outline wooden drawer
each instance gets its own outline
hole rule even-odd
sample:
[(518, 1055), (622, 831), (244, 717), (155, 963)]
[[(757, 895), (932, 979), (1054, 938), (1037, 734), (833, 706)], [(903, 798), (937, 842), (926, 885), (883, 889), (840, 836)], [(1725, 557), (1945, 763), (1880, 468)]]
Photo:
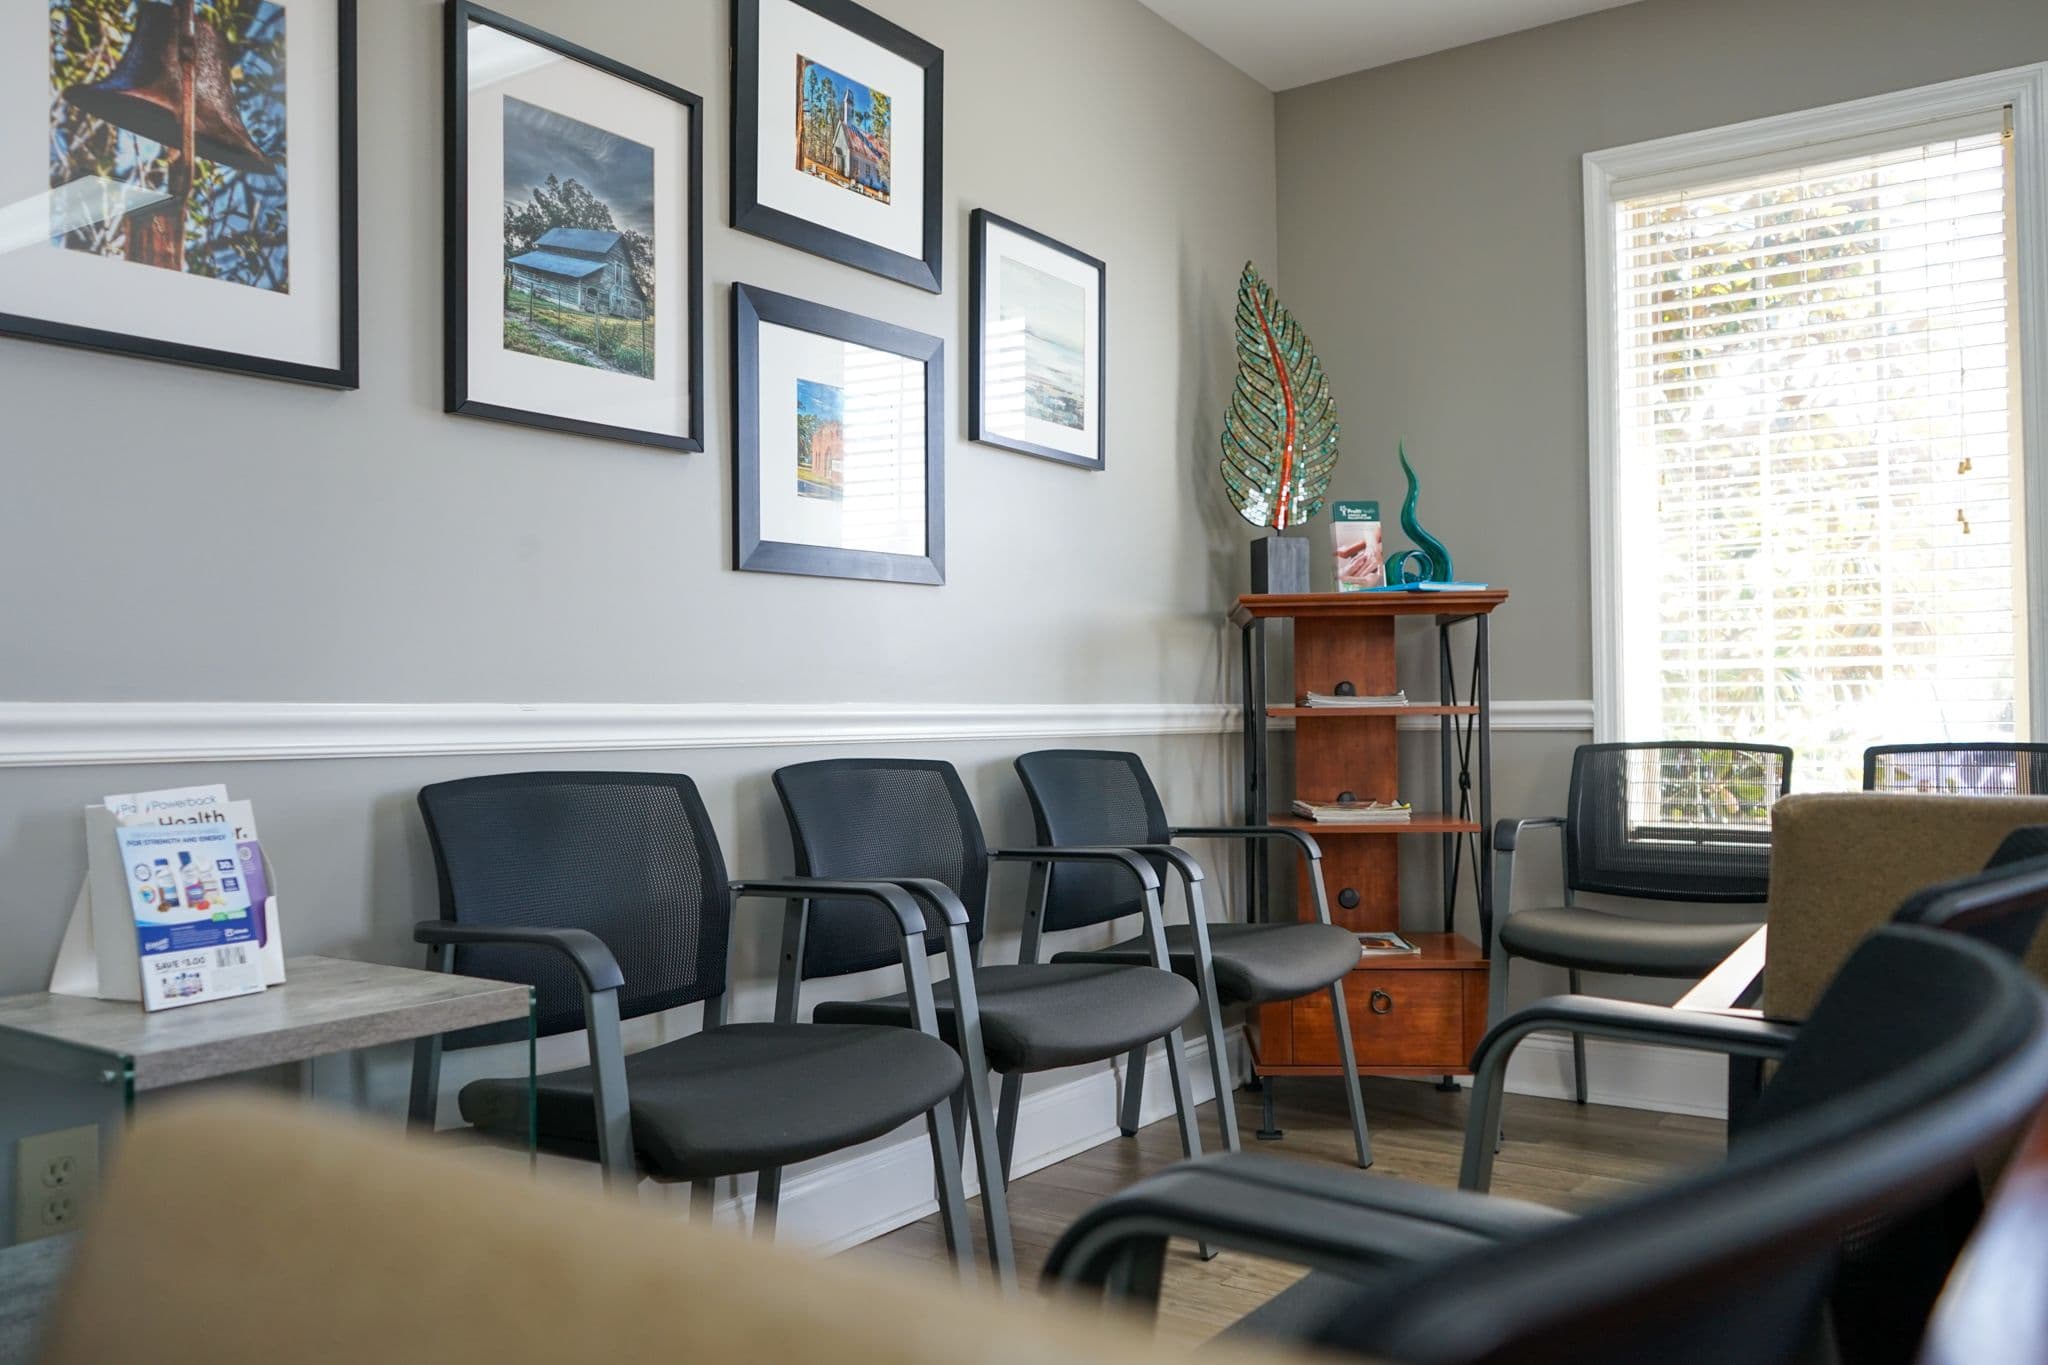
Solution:
[[(1416, 1068), (1452, 1072), (1464, 1071), (1469, 1063), (1468, 1036), (1484, 1022), (1483, 974), (1460, 970), (1410, 969), (1364, 969), (1355, 971), (1346, 979), (1345, 990), (1357, 1060), (1361, 1073), (1390, 1068)], [(1292, 1063), (1297, 1066), (1339, 1065), (1340, 1056), (1327, 996), (1320, 994), (1292, 1002)], [(1483, 1016), (1476, 1024), (1468, 1018), (1468, 1003), (1476, 999)], [(1476, 993), (1467, 984), (1475, 977), (1482, 987)]]

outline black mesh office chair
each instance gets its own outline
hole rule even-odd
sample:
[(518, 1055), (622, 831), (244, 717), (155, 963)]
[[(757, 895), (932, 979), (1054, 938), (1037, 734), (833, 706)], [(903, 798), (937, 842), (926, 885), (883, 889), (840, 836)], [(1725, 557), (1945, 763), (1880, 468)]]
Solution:
[(1864, 751), (1863, 789), (1867, 791), (1972, 796), (2021, 796), (2048, 793), (2048, 744), (2003, 742), (1957, 742), (1873, 746)]
[[(1690, 741), (1584, 745), (1575, 752), (1566, 816), (1499, 821), (1495, 835), (1496, 869), (1489, 1022), (1505, 1018), (1510, 960), (1517, 957), (1567, 968), (1570, 991), (1580, 992), (1583, 971), (1691, 979), (1705, 975), (1752, 934), (1763, 920), (1654, 919), (1576, 903), (1582, 893), (1668, 902), (1763, 905), (1768, 893), (1771, 805), (1790, 788), (1793, 752), (1783, 746)], [(1565, 853), (1561, 904), (1513, 909), (1513, 864), (1524, 830), (1559, 829)], [(1572, 1039), (1576, 1099), (1586, 1103), (1587, 1085), (1583, 1038)]]
[[(696, 786), (685, 776), (639, 773), (539, 772), (482, 777), (427, 785), (418, 797), (438, 870), (442, 918), (415, 926), (432, 968), (527, 983), (536, 991), (536, 1032), (542, 1036), (587, 1029), (590, 1066), (539, 1076), (535, 1124), (541, 1149), (600, 1161), (608, 1185), (629, 1187), (637, 1175), (692, 1184), (692, 1217), (709, 1216), (716, 1177), (767, 1171), (876, 1138), (921, 1115), (927, 1120), (944, 1220), (967, 1275), (971, 1261), (952, 1097), (964, 1078), (957, 1054), (939, 1036), (924, 948), (925, 918), (912, 897), (888, 883), (793, 878), (731, 882)], [(901, 962), (919, 1030), (796, 1023), (798, 972), (783, 964), (774, 1023), (726, 1021), (730, 918), (736, 900), (785, 899), (784, 938), (829, 945), (803, 961), (807, 977)], [(472, 1081), (458, 1093), (459, 1113), (478, 1129), (523, 1141), (528, 1132), (528, 1083), (520, 1077)], [(703, 1031), (624, 1055), (619, 1022), (698, 1001), (704, 1004)], [(416, 1049), (410, 1118), (434, 1126), (442, 1042), (429, 1039)], [(526, 1038), (525, 1024), (470, 1030), (446, 1041), (457, 1048)], [(779, 1188), (771, 1176), (757, 1186), (755, 1227), (772, 1229)], [(863, 917), (865, 954), (844, 951), (843, 922)]]
[[(1164, 1039), (1185, 1152), (1201, 1152), (1191, 1085), (1183, 1054), (1182, 1025), (1199, 1003), (1195, 989), (1168, 970), (1157, 873), (1137, 854), (1117, 848), (989, 849), (958, 772), (947, 762), (909, 759), (837, 759), (783, 767), (773, 777), (789, 821), (800, 873), (826, 878), (887, 878), (957, 923), (957, 935), (968, 947), (953, 955), (951, 978), (934, 987), (940, 1028), (960, 1048), (967, 1070), (966, 1110), (975, 1124), (987, 1232), (1000, 1279), (1014, 1282), (1014, 1262), (1002, 1192), (1009, 1179), (1024, 1074), (1109, 1059)], [(1099, 871), (1102, 900), (1054, 918), (1028, 912), (1018, 964), (979, 965), (991, 861), (1028, 862), (1035, 882), (1054, 864)], [(1127, 914), (1141, 916), (1157, 950), (1153, 965), (1121, 966), (1039, 963), (1040, 934), (1099, 923)], [(819, 921), (807, 952), (878, 965), (889, 946), (887, 925), (870, 910), (855, 907)], [(819, 1023), (902, 1026), (916, 1022), (911, 1002), (898, 995), (878, 999), (819, 1003), (812, 1014)], [(972, 1016), (954, 1007), (963, 983), (978, 1001), (979, 1041), (964, 1031)], [(983, 1066), (1002, 1076), (999, 1106), (992, 1115)]]
[[(1175, 971), (1194, 982), (1201, 994), (1225, 1148), (1238, 1151), (1239, 1141), (1220, 1007), (1282, 1001), (1326, 990), (1333, 1012), (1359, 1166), (1369, 1166), (1372, 1159), (1342, 981), (1360, 962), (1357, 936), (1331, 923), (1317, 843), (1305, 832), (1269, 826), (1171, 826), (1141, 758), (1134, 753), (1093, 750), (1046, 750), (1023, 755), (1014, 762), (1034, 812), (1040, 844), (1130, 846), (1143, 853), (1165, 880), (1169, 864), (1181, 877), (1189, 922), (1166, 929)], [(1314, 922), (1208, 924), (1204, 906), (1202, 866), (1173, 841), (1188, 838), (1288, 840), (1299, 850), (1318, 916)], [(1059, 923), (1077, 907), (1100, 906), (1111, 893), (1096, 867), (1054, 867), (1036, 889), (1042, 899), (1039, 913)], [(1059, 952), (1054, 962), (1148, 963), (1150, 941), (1141, 935), (1106, 948)], [(1134, 1131), (1143, 1065), (1142, 1047), (1129, 1060), (1123, 1131)]]
[[(1857, 1227), (1845, 1239), (1832, 1290), (1836, 1339), (1843, 1359), (1865, 1365), (1905, 1365), (1952, 1263), (1982, 1209), (1981, 1189), (1972, 1173), (1907, 1215)], [(1720, 1017), (1654, 1006), (1571, 997), (1556, 997), (1531, 1004), (1488, 1032), (1473, 1058), (1474, 1078), (1460, 1178), (1461, 1189), (1482, 1192), (1489, 1188), (1507, 1065), (1516, 1046), (1533, 1033), (1565, 1031), (1750, 1058), (1762, 1094), (1762, 1064), (1797, 1035), (1801, 1023), (1774, 1021), (1775, 1037), (1717, 1034), (1709, 1023), (1694, 1037), (1670, 1029), (1670, 1019)], [(1968, 937), (2017, 962), (2048, 918), (2048, 827), (2023, 827), (2008, 834), (1980, 872), (1915, 892), (1894, 911), (1892, 924), (1938, 929)], [(1730, 1146), (1740, 1145), (1769, 1110), (1753, 1099), (1730, 1117)]]
[(1831, 1275), (1844, 1237), (1921, 1208), (2014, 1134), (2048, 1096), (2048, 1018), (2041, 989), (2008, 957), (1963, 935), (1893, 924), (1858, 947), (1802, 1027), (1788, 1034), (1766, 1021), (1633, 1006), (1667, 1041), (1766, 1051), (1779, 1061), (1751, 1125), (1719, 1167), (1577, 1217), (1537, 1205), (1245, 1155), (1184, 1163), (1127, 1190), (1085, 1216), (1061, 1238), (1048, 1263), (1047, 1277), (1144, 1300), (1156, 1297), (1165, 1238), (1186, 1235), (1316, 1270), (1235, 1328), (1416, 1365), (1543, 1362), (1786, 1365), (1820, 1358)]

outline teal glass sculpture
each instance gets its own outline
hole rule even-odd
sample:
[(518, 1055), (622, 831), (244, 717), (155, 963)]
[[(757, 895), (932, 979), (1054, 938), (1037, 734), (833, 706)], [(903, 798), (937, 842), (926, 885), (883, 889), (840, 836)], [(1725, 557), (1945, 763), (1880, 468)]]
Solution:
[(1445, 544), (1422, 526), (1417, 515), (1419, 496), (1419, 479), (1406, 456), (1404, 442), (1397, 447), (1401, 466), (1407, 481), (1407, 490), (1400, 515), (1402, 529), (1418, 548), (1407, 551), (1388, 561), (1388, 584), (1425, 582), (1446, 583), (1455, 581), (1452, 557)]

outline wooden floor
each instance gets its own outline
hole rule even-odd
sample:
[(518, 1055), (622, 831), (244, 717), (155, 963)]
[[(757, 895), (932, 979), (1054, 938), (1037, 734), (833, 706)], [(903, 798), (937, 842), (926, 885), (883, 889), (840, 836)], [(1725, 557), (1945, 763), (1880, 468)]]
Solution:
[[(1723, 1124), (1713, 1120), (1510, 1095), (1504, 1112), (1508, 1138), (1497, 1159), (1493, 1189), (1498, 1193), (1569, 1208), (1595, 1204), (1657, 1180), (1673, 1170), (1711, 1164), (1723, 1154)], [(1149, 1125), (1135, 1139), (1113, 1141), (1016, 1180), (1010, 1190), (1010, 1208), (1021, 1277), (1032, 1293), (1052, 1242), (1076, 1216), (1105, 1196), (1181, 1158), (1176, 1126), (1169, 1118)], [(1397, 1178), (1455, 1187), (1466, 1111), (1465, 1093), (1441, 1093), (1425, 1082), (1370, 1079), (1363, 1082), (1376, 1164), (1359, 1179)], [(1169, 1257), (1159, 1324), (1162, 1337), (1188, 1341), (1206, 1339), (1287, 1286), (1300, 1271), (1226, 1251), (1205, 1264), (1178, 1242)], [(1262, 1144), (1250, 1136), (1259, 1125), (1259, 1095), (1241, 1090), (1236, 1098), (1245, 1148), (1353, 1170), (1351, 1133), (1335, 1081), (1290, 1080), (1277, 1092), (1283, 1141)], [(936, 1216), (893, 1232), (848, 1254), (890, 1261), (945, 1262), (947, 1255)], [(1211, 1105), (1202, 1107), (1205, 1150), (1220, 1150)], [(979, 1201), (971, 1212), (980, 1249)]]

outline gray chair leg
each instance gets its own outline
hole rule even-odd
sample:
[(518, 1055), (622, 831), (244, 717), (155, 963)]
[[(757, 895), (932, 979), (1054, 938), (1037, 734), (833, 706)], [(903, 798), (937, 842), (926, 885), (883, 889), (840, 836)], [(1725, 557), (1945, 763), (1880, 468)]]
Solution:
[(990, 1260), (999, 1286), (1006, 1293), (1015, 1293), (1019, 1287), (1007, 1203), (1007, 1160), (999, 1150), (996, 1124), (990, 1101), (987, 1069), (980, 1067), (969, 1067), (968, 1078), (956, 1094), (954, 1104), (956, 1142), (965, 1158), (964, 1131), (966, 1117), (972, 1115), (976, 1158), (981, 1194), (984, 1229), (988, 1241)]
[(1234, 1153), (1240, 1150), (1239, 1132), (1234, 1107), (1234, 1087), (1226, 1041), (1212, 977), (1204, 994), (1205, 1023), (1220, 1134), (1225, 1151)]
[(1148, 1044), (1139, 1044), (1127, 1053), (1124, 1077), (1124, 1089), (1121, 1103), (1119, 1125), (1121, 1134), (1127, 1138), (1135, 1136), (1142, 1125), (1142, 1102)]
[(1184, 1154), (1189, 1157), (1201, 1156), (1201, 1142), (1191, 1080), (1184, 1053), (1183, 1031), (1178, 1027), (1165, 1036), (1170, 1075), (1176, 1098), (1176, 1108)]
[(708, 1225), (712, 1219), (716, 1188), (716, 1180), (705, 1178), (692, 1181), (689, 1208), (689, 1220), (692, 1224)]
[(1284, 1137), (1284, 1131), (1277, 1127), (1275, 1096), (1278, 1077), (1268, 1076), (1261, 1079), (1260, 1089), (1262, 1105), (1262, 1126), (1254, 1132), (1259, 1141), (1278, 1141)]
[(1332, 983), (1328, 989), (1344, 1073), (1341, 1082), (1344, 1088), (1354, 1135), (1356, 1162), (1361, 1169), (1370, 1168), (1374, 1161), (1371, 1146), (1342, 979)]
[(778, 1213), (782, 1174), (782, 1167), (774, 1167), (758, 1172), (752, 1229), (755, 1234), (772, 1241)]
[(1002, 1081), (997, 1119), (997, 1141), (1002, 1182), (1006, 1189), (1011, 1179), (1017, 1122), (1021, 1103), (1022, 1074), (1006, 1074)]
[[(1587, 1078), (1584, 1034), (1572, 1033), (1575, 1096), (1577, 1104), (1584, 1106), (1588, 1101)], [(1568, 989), (1574, 995), (1582, 993), (1580, 972), (1576, 969), (1568, 969)]]
[[(1176, 1098), (1176, 1110), (1184, 1153), (1189, 1158), (1201, 1156), (1201, 1142), (1190, 1073), (1185, 1058), (1183, 1030), (1176, 1028), (1166, 1035), (1165, 1041), (1170, 1075)], [(1206, 1244), (1198, 1244), (1197, 1251), (1200, 1258), (1205, 1261), (1213, 1259), (1217, 1254), (1215, 1249)]]
[[(1497, 914), (1494, 928), (1489, 973), (1489, 1009), (1487, 1023), (1489, 1028), (1496, 1026), (1507, 1016), (1509, 968), (1510, 956), (1500, 943), (1501, 928)], [(1496, 1121), (1492, 1137), (1493, 1150), (1498, 1152), (1502, 1138), (1501, 1125)]]
[(954, 1257), (963, 1283), (972, 1284), (976, 1279), (971, 1235), (969, 1231), (959, 1149), (954, 1139), (954, 1126), (950, 1101), (942, 1101), (926, 1114), (937, 1177), (937, 1194), (946, 1242)]

